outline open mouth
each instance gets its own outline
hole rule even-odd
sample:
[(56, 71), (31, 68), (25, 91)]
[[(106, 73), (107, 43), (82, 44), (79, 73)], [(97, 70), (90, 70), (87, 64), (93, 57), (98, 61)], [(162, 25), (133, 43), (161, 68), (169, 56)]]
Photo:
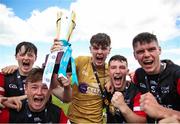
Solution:
[(122, 80), (122, 76), (114, 76), (114, 81), (121, 81)]
[(146, 65), (152, 65), (153, 61), (151, 60), (147, 60), (149, 61), (143, 61), (143, 64)]
[(98, 57), (98, 55), (96, 58), (98, 61), (102, 61), (103, 59), (103, 57)]
[(25, 61), (23, 62), (22, 63), (24, 67), (29, 67), (30, 65), (30, 63)]
[(117, 88), (121, 88), (123, 83), (123, 76), (119, 75), (117, 75), (113, 77), (113, 82), (115, 89)]
[(34, 100), (36, 102), (40, 102), (40, 104), (43, 100), (43, 98), (41, 98), (35, 97)]
[(97, 62), (103, 62), (104, 58), (102, 55), (97, 55), (96, 58)]

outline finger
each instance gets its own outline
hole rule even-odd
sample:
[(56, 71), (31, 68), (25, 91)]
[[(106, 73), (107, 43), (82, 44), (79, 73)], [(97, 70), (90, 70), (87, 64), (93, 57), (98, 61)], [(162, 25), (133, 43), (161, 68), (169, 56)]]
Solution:
[(60, 41), (56, 38), (55, 37), (54, 42)]
[(61, 79), (62, 78), (57, 78), (57, 82), (58, 81), (60, 86), (63, 86)]
[(21, 101), (19, 100), (15, 100), (15, 104), (14, 102), (16, 108), (15, 108), (18, 112), (20, 110), (21, 106)]
[(67, 77), (69, 80), (72, 74), (71, 72), (67, 72)]
[(9, 68), (8, 70), (7, 68), (7, 74), (10, 74), (14, 72), (14, 69), (13, 68)]
[(27, 97), (27, 95), (22, 95), (24, 96), (20, 96), (19, 99), (20, 101), (26, 99)]
[(4, 105), (0, 103), (0, 108), (4, 108), (5, 106)]
[(115, 91), (117, 92), (114, 93), (118, 96), (122, 96), (123, 95), (122, 92)]
[(65, 81), (67, 82), (63, 83), (63, 86), (66, 87), (70, 85), (69, 81)]
[(60, 80), (67, 80), (67, 77), (62, 74), (59, 74), (58, 77), (62, 79)]
[(17, 109), (17, 105), (15, 104), (9, 104), (8, 107), (13, 109)]
[(18, 100), (17, 111), (20, 111), (22, 107), (22, 103), (23, 102), (19, 101)]
[(65, 85), (68, 84), (68, 80), (63, 78), (61, 79), (63, 86), (67, 86)]
[(111, 100), (111, 103), (114, 104), (115, 99), (114, 95)]
[(0, 103), (2, 103), (8, 100), (8, 98), (6, 97), (0, 97)]
[(51, 53), (56, 51), (60, 51), (60, 49), (58, 48), (53, 48), (52, 50), (51, 48)]
[(3, 74), (7, 74), (7, 68), (6, 67), (2, 69), (1, 70)]
[(144, 94), (140, 96), (140, 102), (143, 102), (145, 98), (145, 94)]

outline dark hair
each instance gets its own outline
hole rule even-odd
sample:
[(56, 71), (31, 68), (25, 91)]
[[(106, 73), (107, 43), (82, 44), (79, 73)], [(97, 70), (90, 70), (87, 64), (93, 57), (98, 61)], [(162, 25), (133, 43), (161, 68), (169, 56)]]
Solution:
[(16, 56), (18, 52), (21, 51), (21, 47), (24, 46), (25, 47), (25, 51), (24, 54), (26, 54), (28, 52), (34, 52), (37, 57), (37, 48), (33, 43), (24, 41), (20, 43), (16, 46), (16, 50), (15, 54)]
[(139, 41), (140, 44), (145, 43), (149, 43), (153, 41), (155, 41), (158, 45), (158, 39), (157, 41), (156, 35), (146, 32), (143, 32), (134, 37), (132, 45), (133, 45), (133, 49), (135, 47), (136, 43), (138, 43)]
[(111, 57), (108, 63), (109, 66), (110, 64), (110, 62), (113, 61), (121, 61), (119, 62), (123, 61), (127, 63), (128, 66), (128, 64), (127, 60), (124, 56), (120, 55), (115, 55)]
[(33, 68), (28, 75), (26, 79), (26, 84), (29, 82), (34, 83), (34, 82), (42, 80), (43, 74), (44, 69), (37, 67), (35, 68)]
[(106, 47), (111, 45), (111, 41), (110, 36), (106, 35), (108, 34), (102, 33), (98, 33), (96, 34), (91, 37), (90, 43), (91, 45), (96, 44), (99, 46)]

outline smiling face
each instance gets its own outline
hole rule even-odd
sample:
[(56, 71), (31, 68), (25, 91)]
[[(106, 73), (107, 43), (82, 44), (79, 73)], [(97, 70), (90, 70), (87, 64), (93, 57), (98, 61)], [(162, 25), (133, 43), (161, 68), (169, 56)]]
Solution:
[(160, 59), (159, 55), (161, 54), (161, 49), (157, 43), (158, 42), (152, 41), (150, 42), (141, 42), (143, 43), (138, 42), (135, 44), (134, 49), (134, 56), (135, 58), (139, 63), (143, 69), (144, 69), (146, 73), (151, 75), (154, 74), (158, 74), (160, 71)]
[(33, 65), (36, 60), (36, 55), (34, 51), (32, 50), (27, 51), (24, 45), (22, 46), (21, 47), (16, 55), (16, 59), (18, 63), (19, 67), (19, 71), (21, 75), (27, 76), (27, 75), (32, 69)]
[(42, 83), (42, 80), (39, 81), (33, 82), (34, 83), (30, 82), (26, 82), (29, 84), (26, 85), (25, 92), (27, 94), (28, 102), (29, 107), (32, 112), (40, 112), (45, 108), (46, 104), (49, 99), (50, 95), (50, 89), (49, 91), (47, 85)]
[(111, 80), (112, 83), (116, 91), (123, 91), (126, 85), (126, 75), (127, 75), (129, 71), (127, 66), (127, 62), (122, 60), (120, 60), (117, 58), (118, 59), (110, 60), (109, 65), (109, 73)]

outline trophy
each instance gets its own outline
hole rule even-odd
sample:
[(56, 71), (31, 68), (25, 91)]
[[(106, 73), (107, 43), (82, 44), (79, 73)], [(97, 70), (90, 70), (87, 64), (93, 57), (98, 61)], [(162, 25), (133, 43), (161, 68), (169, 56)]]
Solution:
[(76, 16), (74, 11), (72, 11), (71, 15), (65, 14), (63, 12), (59, 12), (57, 13), (56, 30), (56, 39), (58, 39), (63, 45), (63, 51), (56, 51), (46, 55), (45, 64), (43, 65), (45, 69), (44, 68), (43, 79), (43, 83), (46, 83), (48, 87), (49, 88), (51, 81), (51, 80), (53, 73), (54, 73), (58, 74), (58, 78), (61, 75), (65, 77), (67, 72), (72, 72), (72, 82), (78, 85), (78, 83), (76, 73), (76, 69), (74, 60), (71, 55), (72, 55), (72, 53), (71, 44), (69, 43), (72, 33), (76, 26), (75, 21)]

